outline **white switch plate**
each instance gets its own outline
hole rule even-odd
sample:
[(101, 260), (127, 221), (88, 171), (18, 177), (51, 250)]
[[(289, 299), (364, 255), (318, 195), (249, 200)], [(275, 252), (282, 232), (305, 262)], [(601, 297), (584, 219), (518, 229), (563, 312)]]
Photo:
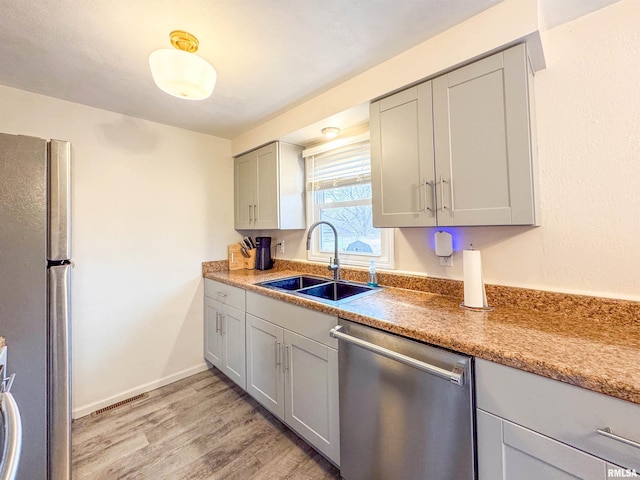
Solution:
[(281, 240), (278, 244), (278, 253), (285, 253), (285, 249), (284, 240)]
[(451, 256), (443, 257), (439, 257), (440, 259), (440, 265), (443, 266), (452, 267), (453, 265), (453, 255), (449, 255)]

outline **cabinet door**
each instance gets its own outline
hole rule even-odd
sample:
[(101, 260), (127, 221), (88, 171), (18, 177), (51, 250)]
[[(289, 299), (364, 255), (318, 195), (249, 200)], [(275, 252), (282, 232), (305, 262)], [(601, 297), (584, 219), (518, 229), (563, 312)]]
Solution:
[(223, 346), (221, 336), (219, 332), (223, 305), (220, 303), (208, 297), (204, 297), (205, 310), (204, 315), (205, 320), (204, 324), (205, 328), (204, 335), (204, 358), (220, 369), (222, 369)]
[(285, 350), (285, 422), (310, 443), (338, 465), (340, 460), (338, 394), (338, 351), (289, 331), (284, 330)]
[(377, 227), (431, 226), (436, 224), (434, 180), (434, 158), (432, 129), (432, 105), (431, 82), (426, 82), (373, 103), (370, 107), (373, 224)]
[(279, 182), (278, 167), (279, 169), (277, 144), (274, 143), (261, 148), (256, 151), (256, 176), (257, 180), (255, 193), (254, 212), (255, 219), (254, 226), (255, 229), (275, 229), (279, 228)]
[(607, 476), (607, 466), (604, 461), (564, 444), (485, 412), (477, 409), (478, 480), (573, 480), (577, 479), (590, 480), (605, 480)]
[(504, 52), (488, 57), (433, 80), (433, 108), (437, 195), (439, 202), (438, 225), (505, 225), (534, 223), (533, 173), (529, 116), (528, 69), (525, 45), (520, 45)]
[(245, 348), (245, 313), (235, 308), (225, 305), (223, 309), (223, 315), (221, 321), (221, 335), (223, 346), (223, 354), (222, 371), (230, 378), (242, 388), (246, 390)]
[(255, 152), (250, 152), (234, 159), (234, 217), (236, 229), (250, 229), (254, 228), (255, 211), (254, 202), (254, 191), (256, 187), (256, 159)]
[(283, 375), (281, 366), (282, 360), (283, 329), (271, 323), (258, 318), (246, 313), (246, 348), (247, 370), (247, 392), (254, 398), (279, 418), (284, 420), (284, 392)]

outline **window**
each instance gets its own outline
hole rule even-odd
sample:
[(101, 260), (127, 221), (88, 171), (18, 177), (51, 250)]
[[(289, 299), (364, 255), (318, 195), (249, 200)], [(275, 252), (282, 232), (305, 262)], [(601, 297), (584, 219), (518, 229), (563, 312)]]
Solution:
[[(322, 220), (327, 221), (334, 225), (338, 233), (338, 249), (341, 264), (368, 266), (371, 259), (375, 260), (377, 266), (393, 268), (393, 229), (375, 229), (372, 224), (370, 150), (368, 134), (350, 139), (340, 139), (325, 145), (305, 150), (308, 209), (308, 224)], [(335, 243), (333, 230), (326, 225), (320, 225), (313, 233), (312, 249), (308, 253), (308, 260), (326, 261), (334, 255)]]

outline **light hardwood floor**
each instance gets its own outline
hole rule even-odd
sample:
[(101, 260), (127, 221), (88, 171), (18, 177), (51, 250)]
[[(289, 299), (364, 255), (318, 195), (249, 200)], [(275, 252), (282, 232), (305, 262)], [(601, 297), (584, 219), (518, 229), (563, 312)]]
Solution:
[(135, 401), (93, 418), (88, 415), (73, 422), (73, 480), (94, 479), (162, 479), (183, 480), (194, 479), (340, 479), (338, 470), (232, 382), (214, 369), (201, 373), (151, 392), (147, 398)]

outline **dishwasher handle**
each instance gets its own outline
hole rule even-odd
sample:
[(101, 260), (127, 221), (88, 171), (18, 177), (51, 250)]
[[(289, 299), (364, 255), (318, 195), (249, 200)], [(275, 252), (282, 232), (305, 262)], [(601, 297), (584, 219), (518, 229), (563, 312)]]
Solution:
[(371, 343), (350, 335), (343, 333), (344, 327), (339, 325), (329, 331), (330, 336), (378, 354), (425, 372), (448, 380), (452, 383), (460, 386), (464, 385), (464, 368), (457, 366), (452, 370), (447, 370), (421, 361), (377, 345)]

